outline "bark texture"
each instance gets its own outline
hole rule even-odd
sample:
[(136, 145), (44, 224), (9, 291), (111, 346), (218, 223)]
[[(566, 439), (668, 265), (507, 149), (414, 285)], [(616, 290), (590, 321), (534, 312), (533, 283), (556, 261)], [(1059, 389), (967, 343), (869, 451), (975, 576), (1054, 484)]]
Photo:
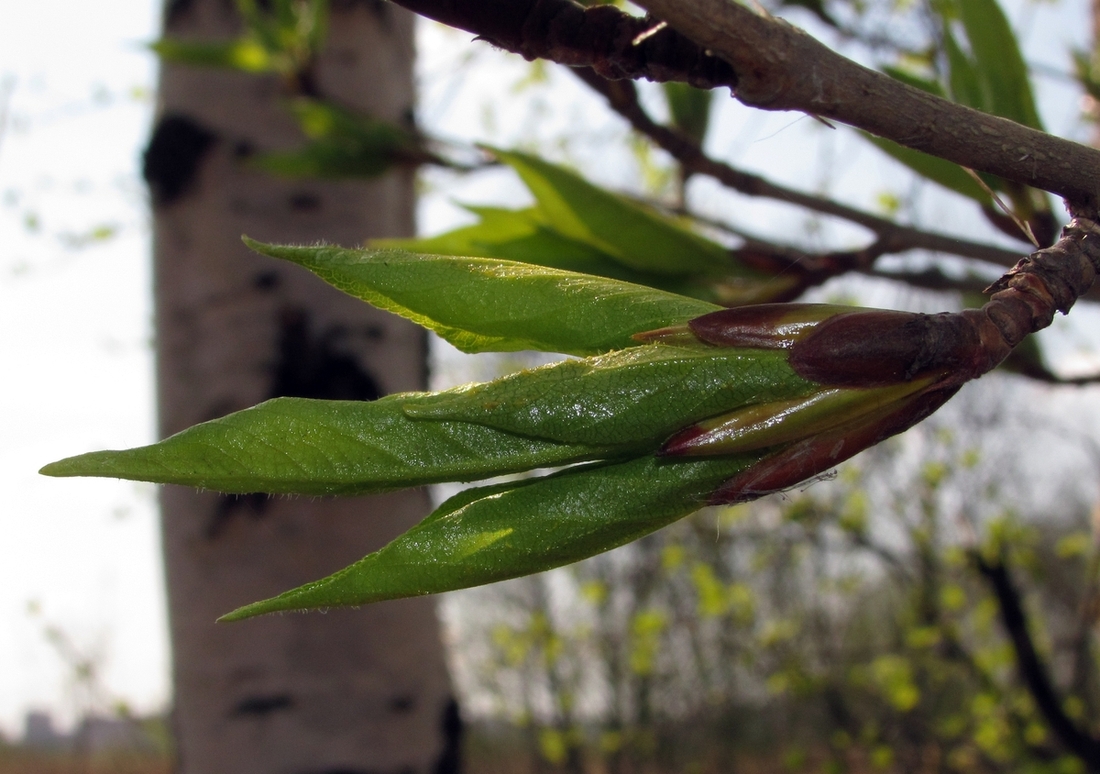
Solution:
[[(415, 599), (320, 615), (269, 617), (228, 625), (214, 623), (217, 615), (332, 572), (384, 544), (424, 516), (430, 503), (423, 490), (366, 498), (317, 501), (250, 496), (237, 499), (168, 486), (161, 497), (174, 660), (175, 720), (181, 774), (436, 773), (456, 771), (460, 722), (450, 690), (433, 599)], [(159, 116), (146, 155), (145, 171), (154, 200), (160, 429), (165, 435), (278, 395), (365, 400), (425, 385), (425, 339), (419, 329), (343, 295), (297, 268), (250, 253), (240, 242), (241, 233), (270, 242), (299, 243), (324, 240), (351, 245), (373, 236), (411, 235), (414, 225), (412, 172), (398, 171), (370, 184), (275, 180), (246, 166), (255, 151), (291, 148), (302, 142), (296, 126), (279, 107), (279, 81), (211, 70), (168, 67), (162, 72)], [(395, 121), (412, 114), (412, 17), (387, 3), (347, 0), (333, 3), (331, 40), (314, 73), (320, 92), (349, 106)], [(239, 31), (232, 3), (225, 0), (173, 0), (165, 5), (166, 34), (191, 39), (225, 39)]]

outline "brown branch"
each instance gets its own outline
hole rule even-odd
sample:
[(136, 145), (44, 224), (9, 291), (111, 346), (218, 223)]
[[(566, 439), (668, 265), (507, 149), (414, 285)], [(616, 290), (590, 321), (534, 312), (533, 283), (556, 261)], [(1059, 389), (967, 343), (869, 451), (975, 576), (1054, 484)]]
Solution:
[(972, 552), (972, 559), (977, 569), (990, 585), (997, 599), (1002, 623), (1012, 642), (1020, 677), (1034, 700), (1037, 708), (1053, 732), (1072, 753), (1080, 758), (1091, 772), (1100, 772), (1100, 741), (1077, 726), (1064, 710), (1047, 668), (1035, 646), (1019, 591), (1003, 561), (989, 562), (978, 552)]
[(638, 4), (731, 64), (738, 77), (734, 95), (746, 105), (769, 110), (796, 110), (842, 122), (903, 145), (1005, 179), (1050, 191), (1079, 205), (1096, 207), (1100, 188), (1100, 151), (947, 101), (852, 62), (834, 52), (804, 32), (779, 19), (761, 16), (732, 0), (637, 0)]
[(668, 27), (657, 28), (657, 22), (628, 15), (608, 4), (586, 8), (571, 0), (392, 0), (398, 5), (447, 25), (469, 31), (493, 45), (531, 60), (541, 58), (569, 65), (591, 67), (609, 78), (644, 78), (656, 81), (684, 81), (703, 88), (734, 87), (738, 79), (730, 65)]
[(655, 122), (644, 110), (638, 100), (636, 89), (631, 81), (609, 81), (590, 68), (574, 68), (573, 72), (588, 85), (606, 98), (610, 106), (628, 121), (635, 130), (646, 136), (676, 159), (686, 171), (712, 177), (728, 187), (748, 196), (767, 198), (795, 205), (821, 214), (840, 218), (869, 229), (879, 237), (881, 254), (901, 252), (912, 249), (925, 249), (1007, 266), (1013, 266), (1018, 259), (1018, 252), (900, 225), (888, 219), (821, 197), (790, 189), (708, 157), (696, 142), (673, 129)]

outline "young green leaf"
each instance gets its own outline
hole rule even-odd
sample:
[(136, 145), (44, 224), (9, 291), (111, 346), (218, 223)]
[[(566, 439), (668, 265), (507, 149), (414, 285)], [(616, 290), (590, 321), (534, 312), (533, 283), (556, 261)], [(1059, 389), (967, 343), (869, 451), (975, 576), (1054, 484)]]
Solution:
[(536, 208), (516, 210), (468, 205), (464, 207), (481, 218), (479, 223), (429, 238), (372, 240), (371, 246), (380, 249), (398, 249), (431, 254), (496, 258), (566, 270), (628, 282), (712, 302), (719, 300), (719, 293), (713, 281), (705, 278), (697, 280), (689, 276), (647, 273), (633, 269), (594, 246), (565, 236), (547, 225)]
[(1020, 50), (1019, 44), (1003, 11), (996, 0), (959, 0), (957, 7), (973, 54), (975, 70), (988, 91), (990, 102), (988, 111), (1039, 130), (1043, 130), (1030, 85), (1028, 69)]
[(357, 250), (323, 246), (299, 247), (265, 245), (245, 238), (248, 245), (260, 253), (299, 264), (345, 292), (429, 328), (465, 352), (537, 350), (585, 356), (633, 345), (632, 334), (684, 321), (719, 308), (715, 305), (628, 283), (501, 260), (426, 255), (386, 250)]
[(699, 89), (682, 82), (671, 81), (661, 84), (665, 96), (673, 126), (680, 130), (699, 144), (703, 143), (709, 125), (713, 94), (710, 90)]
[(948, 83), (952, 99), (956, 102), (987, 112), (993, 112), (993, 100), (988, 81), (984, 78), (959, 44), (949, 23), (945, 20), (942, 29), (944, 50), (948, 65)]
[(707, 273), (734, 274), (740, 276), (758, 276), (753, 272), (731, 261), (725, 248), (698, 235), (652, 211), (592, 185), (576, 174), (527, 154), (493, 149), (493, 153), (516, 170), (537, 200), (539, 213), (551, 227), (567, 237), (592, 245), (633, 269), (655, 274), (678, 275)]
[(406, 407), (406, 412), (413, 418), (474, 422), (522, 435), (591, 446), (655, 448), (672, 432), (696, 421), (748, 405), (805, 396), (820, 388), (796, 375), (787, 363), (787, 352), (774, 350), (740, 350), (701, 345), (695, 348), (650, 344), (581, 360), (565, 361), (522, 372), (484, 384), (477, 384), (433, 395)]
[(985, 205), (991, 203), (991, 198), (971, 176), (961, 167), (949, 161), (902, 146), (888, 140), (868, 135), (863, 135), (871, 142), (883, 151), (918, 174), (946, 188)]
[(423, 522), (381, 549), (338, 573), (270, 599), (244, 606), (222, 618), (226, 622), (272, 612), (358, 604), (465, 588), (538, 572), (571, 563), (640, 538), (705, 505), (709, 494), (720, 484), (749, 467), (759, 458), (750, 455), (697, 461), (667, 461), (648, 456), (626, 462), (578, 467), (540, 478), (468, 490), (447, 501)]
[[(480, 217), (479, 222), (434, 237), (403, 239), (387, 239), (371, 240), (371, 246), (378, 249), (396, 249), (428, 254), (496, 258), (577, 271), (579, 266), (603, 264), (605, 268), (616, 267), (625, 271), (610, 255), (589, 244), (569, 238), (547, 227), (535, 208), (513, 210), (495, 207), (463, 205), (464, 209)], [(601, 272), (586, 272), (606, 276)]]
[(636, 456), (654, 451), (676, 430), (710, 416), (756, 403), (802, 397), (818, 387), (792, 374), (784, 352), (739, 350), (705, 347), (690, 349), (653, 344), (577, 361), (563, 361), (484, 384), (437, 393), (401, 393), (371, 402), (277, 399), (188, 429), (157, 444), (132, 450), (94, 452), (47, 465), (42, 473), (58, 476), (88, 475), (181, 484), (235, 493), (353, 494), (456, 480), (471, 480), (582, 461)]
[(316, 495), (350, 495), (450, 481), (469, 481), (509, 473), (619, 455), (618, 450), (520, 436), (473, 423), (441, 421), (412, 421), (405, 410), (428, 397), (426, 393), (395, 394), (373, 402), (323, 401), (284, 397), (192, 427), (155, 444), (130, 450), (92, 452), (49, 464), (40, 472), (54, 477), (93, 476), (185, 485), (229, 493), (259, 492)]

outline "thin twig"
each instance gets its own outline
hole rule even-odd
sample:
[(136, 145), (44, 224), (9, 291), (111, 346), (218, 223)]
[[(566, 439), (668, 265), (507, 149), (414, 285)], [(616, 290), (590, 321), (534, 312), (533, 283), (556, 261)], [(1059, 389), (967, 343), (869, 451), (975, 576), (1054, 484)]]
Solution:
[(649, 138), (672, 156), (689, 172), (706, 175), (745, 195), (781, 201), (825, 215), (836, 217), (869, 229), (883, 241), (881, 254), (902, 252), (913, 249), (924, 249), (1007, 266), (1013, 266), (1019, 258), (1019, 252), (900, 225), (890, 220), (826, 198), (790, 189), (711, 158), (704, 153), (697, 142), (676, 131), (653, 121), (640, 105), (634, 85), (631, 81), (610, 81), (589, 68), (574, 68), (573, 72), (588, 85), (606, 98), (610, 106), (628, 121), (635, 130)]
[(1032, 637), (1026, 612), (1024, 611), (1020, 594), (1014, 583), (1002, 556), (999, 560), (989, 561), (976, 551), (971, 553), (971, 558), (982, 577), (988, 582), (997, 599), (1002, 623), (1012, 643), (1020, 676), (1032, 697), (1038, 710), (1054, 733), (1066, 747), (1082, 760), (1091, 772), (1100, 772), (1100, 741), (1078, 726), (1064, 711), (1061, 700), (1051, 680), (1048, 668), (1039, 654)]

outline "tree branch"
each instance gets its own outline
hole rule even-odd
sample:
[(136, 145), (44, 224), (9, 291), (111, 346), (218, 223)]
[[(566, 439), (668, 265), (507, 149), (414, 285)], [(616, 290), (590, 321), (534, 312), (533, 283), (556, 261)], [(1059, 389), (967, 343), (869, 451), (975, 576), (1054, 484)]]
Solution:
[(644, 78), (656, 81), (685, 81), (702, 88), (735, 87), (738, 78), (730, 65), (670, 28), (660, 27), (653, 21), (628, 15), (608, 4), (586, 8), (571, 0), (392, 0), (398, 5), (447, 25), (469, 31), (493, 45), (531, 60), (541, 58), (576, 66), (589, 66), (608, 78)]
[(737, 76), (735, 95), (744, 104), (766, 110), (795, 110), (832, 119), (973, 169), (1055, 193), (1081, 206), (1096, 207), (1100, 190), (1100, 151), (947, 101), (862, 66), (839, 55), (799, 29), (779, 19), (761, 16), (732, 0), (637, 0), (638, 4), (731, 64)]
[(990, 585), (998, 601), (1002, 623), (1012, 642), (1020, 675), (1040, 712), (1052, 730), (1067, 748), (1084, 761), (1090, 772), (1100, 771), (1100, 741), (1079, 728), (1064, 711), (1048, 671), (1034, 644), (1020, 595), (1003, 561), (989, 562), (978, 552), (972, 552), (972, 558), (977, 569)]
[(880, 254), (903, 252), (912, 249), (925, 249), (1007, 266), (1015, 265), (1019, 256), (1018, 252), (900, 225), (888, 219), (824, 198), (780, 186), (762, 177), (742, 171), (707, 156), (696, 142), (671, 128), (656, 123), (644, 110), (638, 100), (633, 82), (608, 80), (589, 68), (574, 68), (574, 73), (589, 86), (605, 97), (611, 107), (628, 121), (635, 130), (646, 136), (671, 155), (689, 172), (706, 175), (745, 195), (772, 199), (799, 206), (814, 212), (843, 219), (869, 229), (879, 237)]

